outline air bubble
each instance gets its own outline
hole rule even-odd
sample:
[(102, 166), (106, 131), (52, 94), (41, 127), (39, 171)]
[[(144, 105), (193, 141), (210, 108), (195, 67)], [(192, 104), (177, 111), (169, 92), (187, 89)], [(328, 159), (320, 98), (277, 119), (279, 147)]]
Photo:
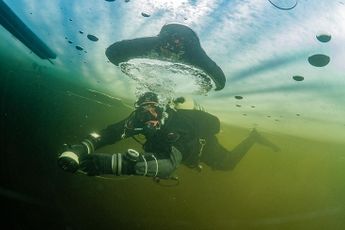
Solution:
[(321, 35), (317, 35), (316, 38), (321, 42), (325, 43), (330, 41), (331, 39), (331, 35), (327, 34), (319, 34)]
[(316, 54), (314, 55), (313, 55), (308, 58), (308, 62), (312, 65), (316, 67), (323, 67), (330, 63), (330, 57), (323, 54)]
[(302, 76), (296, 75), (292, 77), (295, 81), (303, 81), (304, 79), (304, 77)]

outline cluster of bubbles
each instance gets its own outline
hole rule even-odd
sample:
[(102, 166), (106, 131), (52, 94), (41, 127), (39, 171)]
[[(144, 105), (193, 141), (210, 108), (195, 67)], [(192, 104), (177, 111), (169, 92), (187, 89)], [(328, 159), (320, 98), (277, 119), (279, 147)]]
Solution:
[[(317, 67), (323, 67), (329, 64), (330, 60), (330, 57), (324, 54), (315, 54), (309, 57), (308, 56), (308, 61), (310, 64), (311, 65)], [(331, 35), (327, 34), (321, 34), (316, 36), (317, 40), (323, 43), (329, 42), (331, 39)], [(299, 75), (296, 75), (292, 77), (295, 81), (303, 81), (304, 79), (304, 77)]]
[[(145, 12), (143, 12), (140, 14), (144, 17), (150, 17), (151, 15)], [(104, 1), (111, 2), (115, 2), (115, 0), (106, 0)], [(125, 4), (126, 3), (130, 2), (130, 0), (124, 0)]]
[[(309, 64), (315, 67), (323, 67), (329, 64), (330, 60), (330, 57), (324, 54), (315, 54), (313, 55), (308, 57), (308, 60)], [(317, 40), (322, 43), (326, 43), (330, 41), (331, 39), (331, 35), (327, 34), (320, 34), (316, 36)], [(299, 75), (295, 75), (291, 78), (294, 80), (299, 82), (304, 80), (304, 77)], [(243, 98), (243, 96), (237, 95), (233, 97), (238, 100), (242, 100)], [(236, 107), (241, 107), (241, 105), (240, 104), (236, 104)], [(300, 116), (299, 112), (298, 114), (297, 112), (296, 116)], [(251, 106), (251, 108), (255, 108), (255, 106)], [(279, 121), (279, 119), (275, 119), (275, 121)], [(266, 116), (269, 118), (271, 118), (271, 116)], [(245, 116), (248, 114), (242, 114)]]
[[(314, 55), (313, 55), (308, 58), (308, 62), (312, 65), (316, 67), (322, 67), (327, 66), (330, 61), (330, 57), (324, 54), (316, 54)], [(316, 37), (320, 42), (325, 43), (330, 41), (331, 39), (331, 35), (325, 34), (320, 34), (322, 35), (317, 35)]]
[(179, 63), (143, 58), (136, 58), (119, 64), (121, 71), (138, 83), (136, 90), (139, 95), (146, 91), (154, 92), (161, 96), (162, 101), (169, 101), (177, 95), (191, 94), (206, 95), (214, 86), (214, 84), (209, 76), (203, 71), (195, 67)]
[[(87, 34), (87, 36), (86, 37), (91, 41), (96, 42), (100, 39), (98, 37), (92, 34)], [(84, 49), (83, 47), (79, 45), (75, 45), (75, 49), (79, 51), (84, 51), (86, 53), (88, 52), (85, 50)], [(65, 38), (69, 44), (73, 44), (73, 40), (72, 42), (67, 36)], [(84, 32), (80, 30), (79, 30), (79, 34), (82, 34), (83, 36)], [(71, 22), (74, 20), (70, 19), (68, 20)]]
[[(98, 37), (92, 34), (87, 34), (87, 36), (86, 37), (91, 41), (96, 42), (100, 39)], [(75, 45), (75, 49), (79, 51), (84, 51), (86, 54), (87, 52), (83, 47), (79, 45)], [(143, 12), (140, 14), (144, 17), (150, 17), (151, 15), (147, 13)], [(68, 42), (69, 44), (73, 44), (73, 41), (72, 41), (66, 37), (65, 38)], [(115, 2), (115, 0), (106, 0), (104, 1), (111, 2)], [(125, 4), (126, 3), (130, 2), (130, 0), (124, 0)], [(80, 34), (84, 34), (84, 32), (83, 31), (79, 31)], [(71, 22), (74, 20), (70, 19), (68, 20)]]

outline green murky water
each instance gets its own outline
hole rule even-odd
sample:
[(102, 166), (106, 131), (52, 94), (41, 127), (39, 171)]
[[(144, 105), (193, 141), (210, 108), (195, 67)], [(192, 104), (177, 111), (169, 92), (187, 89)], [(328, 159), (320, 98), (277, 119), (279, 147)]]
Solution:
[[(206, 167), (200, 173), (182, 166), (176, 171), (181, 181), (177, 187), (170, 183), (158, 184), (147, 178), (129, 176), (121, 178), (93, 178), (81, 175), (71, 175), (63, 172), (57, 168), (56, 159), (63, 143), (77, 141), (87, 133), (99, 129), (128, 115), (130, 109), (117, 100), (105, 101), (98, 95), (94, 95), (81, 86), (65, 80), (67, 76), (61, 77), (59, 71), (54, 72), (54, 66), (48, 66), (46, 70), (40, 71), (31, 63), (21, 60), (9, 59), (2, 55), (1, 74), (1, 174), (2, 184), (0, 192), (6, 223), (20, 229), (39, 228), (54, 229), (343, 229), (345, 225), (345, 186), (344, 181), (345, 169), (344, 144), (338, 143), (316, 141), (271, 133), (262, 133), (267, 137), (279, 145), (283, 151), (277, 153), (260, 146), (254, 146), (236, 168), (230, 172), (213, 171)], [(223, 125), (219, 138), (223, 145), (230, 149), (247, 136), (249, 130)], [(129, 147), (140, 148), (136, 142), (129, 140), (100, 150), (101, 152), (112, 153), (125, 150)]]

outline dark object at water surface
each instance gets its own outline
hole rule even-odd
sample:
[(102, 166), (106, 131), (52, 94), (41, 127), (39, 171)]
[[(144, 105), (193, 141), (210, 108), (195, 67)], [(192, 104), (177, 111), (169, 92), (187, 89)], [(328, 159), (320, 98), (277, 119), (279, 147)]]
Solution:
[(152, 37), (146, 37), (116, 42), (107, 48), (106, 55), (111, 62), (118, 66), (121, 62), (125, 62), (135, 58), (148, 58), (181, 63), (194, 66), (201, 69), (211, 77), (214, 82), (216, 87), (215, 90), (220, 90), (224, 88), (226, 80), (224, 73), (218, 65), (210, 58), (208, 56), (202, 48), (198, 37), (192, 29), (184, 25), (178, 24), (168, 24), (163, 26), (158, 36)]

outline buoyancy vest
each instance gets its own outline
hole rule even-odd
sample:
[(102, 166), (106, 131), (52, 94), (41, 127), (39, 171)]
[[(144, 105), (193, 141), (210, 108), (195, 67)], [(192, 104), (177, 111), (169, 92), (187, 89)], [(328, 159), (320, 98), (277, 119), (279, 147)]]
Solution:
[(203, 147), (207, 142), (208, 137), (213, 136), (219, 132), (220, 124), (218, 118), (206, 112), (197, 110), (188, 110), (180, 109), (175, 111), (174, 110), (168, 111), (169, 117), (163, 129), (156, 133), (155, 137), (148, 139), (144, 145), (145, 152), (146, 151), (158, 153), (162, 158), (166, 158), (171, 150), (171, 146), (173, 146), (181, 152), (183, 157), (182, 162), (189, 167), (194, 168), (198, 166)]

